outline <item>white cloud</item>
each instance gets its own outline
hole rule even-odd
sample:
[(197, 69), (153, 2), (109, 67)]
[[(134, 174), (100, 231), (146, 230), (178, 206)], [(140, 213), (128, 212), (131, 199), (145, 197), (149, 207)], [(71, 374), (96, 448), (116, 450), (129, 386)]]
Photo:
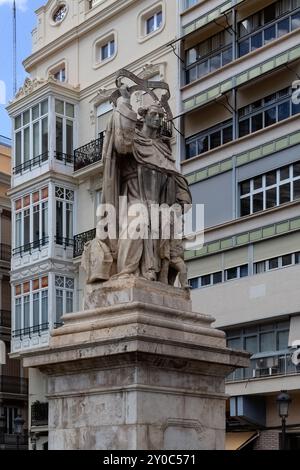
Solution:
[[(23, 11), (25, 11), (27, 8), (28, 0), (16, 0), (16, 4), (17, 8)], [(0, 6), (5, 5), (11, 5), (13, 4), (13, 0), (0, 0)]]

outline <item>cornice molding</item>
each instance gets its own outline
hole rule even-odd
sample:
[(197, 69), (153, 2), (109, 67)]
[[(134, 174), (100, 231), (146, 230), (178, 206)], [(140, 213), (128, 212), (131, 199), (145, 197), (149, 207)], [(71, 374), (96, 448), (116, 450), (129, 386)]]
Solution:
[(58, 173), (52, 170), (50, 170), (45, 173), (34, 179), (34, 183), (31, 179), (21, 184), (11, 187), (7, 193), (8, 197), (12, 197), (17, 194), (22, 192), (27, 191), (31, 188), (35, 188), (39, 184), (45, 184), (51, 182), (59, 182), (71, 184), (75, 189), (78, 184), (76, 180), (75, 180), (73, 176), (65, 175), (61, 173)]
[(78, 270), (76, 265), (74, 265), (73, 261), (66, 261), (52, 258), (48, 258), (48, 260), (30, 264), (11, 271), (11, 275), (10, 279), (12, 283), (18, 282), (22, 281), (22, 282), (32, 278), (32, 276), (54, 272), (60, 272), (66, 274), (76, 274)]

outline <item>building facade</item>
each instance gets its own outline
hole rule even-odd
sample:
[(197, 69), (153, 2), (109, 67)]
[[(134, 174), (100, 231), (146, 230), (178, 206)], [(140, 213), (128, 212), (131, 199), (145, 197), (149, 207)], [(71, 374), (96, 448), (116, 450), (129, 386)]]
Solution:
[[(14, 432), (14, 421), (17, 416), (21, 415), (25, 422), (24, 430), (26, 429), (27, 419), (28, 383), (26, 372), (22, 369), (20, 360), (9, 358), (11, 343), (11, 306), (10, 283), (11, 241), (11, 207), (9, 198), (6, 194), (10, 187), (11, 153), (11, 140), (0, 135), (0, 245), (0, 449), (12, 449), (16, 448), (17, 442)], [(18, 443), (24, 447), (25, 443), (24, 439)]]
[(299, 367), (292, 363), (293, 343), (300, 338), (300, 277), (300, 163), (299, 102), (295, 96), (300, 68), (300, 2), (296, 0), (234, 0), (186, 1), (183, 5), (180, 30), (181, 78), (181, 129), (184, 136), (181, 143), (181, 167), (189, 181), (194, 202), (205, 204), (205, 242), (202, 249), (186, 252), (194, 309), (212, 314), (216, 319), (216, 326), (227, 331), (229, 347), (248, 350), (251, 354), (251, 365), (248, 369), (236, 371), (227, 381), (227, 392), (231, 397), (228, 404), (228, 448), (241, 448), (246, 445), (255, 449), (279, 449), (281, 436), (281, 423), (276, 406), (276, 397), (281, 390), (287, 390), (292, 399), (288, 426), (288, 447), (300, 448), (300, 412)]
[[(84, 243), (95, 236), (96, 210), (101, 197), (102, 149), (105, 128), (112, 109), (108, 99), (115, 86), (116, 71), (125, 68), (145, 79), (168, 81), (171, 91), (171, 108), (175, 117), (172, 144), (178, 163), (189, 180), (194, 203), (205, 204), (205, 243), (202, 249), (186, 252), (194, 310), (212, 314), (216, 319), (216, 326), (227, 331), (229, 347), (248, 350), (252, 355), (250, 368), (233, 374), (227, 381), (228, 401), (228, 447), (237, 448), (247, 444), (255, 448), (278, 448), (280, 441), (280, 422), (276, 409), (276, 397), (281, 389), (289, 390), (292, 400), (288, 428), (289, 447), (299, 446), (300, 423), (299, 406), (299, 369), (291, 361), (293, 341), (300, 340), (299, 260), (300, 244), (300, 161), (299, 104), (292, 96), (300, 71), (300, 4), (299, 0), (238, 0), (181, 0), (177, 2), (146, 0), (47, 1), (37, 12), (37, 27), (33, 32), (33, 51), (23, 64), (30, 76), (8, 108), (13, 121), (13, 171), (11, 188), (13, 248), (12, 256), (13, 356), (19, 358), (26, 352), (48, 345), (51, 330), (61, 326), (63, 313), (82, 309), (84, 275), (80, 263)], [(41, 449), (47, 447), (47, 419), (46, 380), (42, 374), (29, 370), (29, 424), (32, 446)], [(147, 96), (136, 94), (136, 108), (146, 102)]]
[[(177, 109), (176, 96), (177, 58), (168, 43), (175, 39), (177, 16), (174, 4), (165, 0), (118, 0), (94, 0), (50, 1), (37, 11), (37, 27), (33, 32), (33, 48), (31, 56), (25, 60), (24, 66), (30, 76), (7, 109), (13, 121), (13, 135), (14, 143), (12, 184), (10, 194), (13, 209), (12, 226), (12, 292), (13, 304), (12, 349), (14, 357), (20, 358), (24, 352), (32, 351), (36, 348), (47, 347), (51, 330), (61, 326), (63, 314), (82, 309), (84, 274), (80, 264), (84, 243), (95, 236), (96, 210), (100, 200), (102, 184), (102, 148), (105, 128), (112, 109), (109, 98), (115, 85), (116, 72), (124, 68), (144, 79), (168, 81), (172, 92), (170, 105), (175, 116)], [(40, 449), (47, 448), (47, 418), (46, 381), (44, 375), (29, 369), (29, 413), (30, 447)], [(133, 99), (135, 108), (147, 103), (147, 96), (138, 92)], [(176, 134), (171, 141), (176, 152)]]

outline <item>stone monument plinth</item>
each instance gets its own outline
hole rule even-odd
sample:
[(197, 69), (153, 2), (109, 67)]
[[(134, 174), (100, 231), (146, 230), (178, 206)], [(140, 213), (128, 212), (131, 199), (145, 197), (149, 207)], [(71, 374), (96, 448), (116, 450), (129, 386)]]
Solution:
[[(211, 316), (192, 312), (189, 291), (136, 278), (128, 278), (95, 285), (86, 294), (86, 305), (90, 310), (64, 315), (64, 326), (53, 331), (48, 349), (26, 354), (24, 358), (24, 366), (37, 368), (48, 376), (49, 419), (49, 449), (157, 450), (196, 449), (223, 449), (225, 436), (225, 377), (236, 368), (248, 366), (248, 354), (226, 348), (225, 334), (211, 326), (214, 320)], [(91, 305), (102, 305), (98, 308), (91, 309)]]

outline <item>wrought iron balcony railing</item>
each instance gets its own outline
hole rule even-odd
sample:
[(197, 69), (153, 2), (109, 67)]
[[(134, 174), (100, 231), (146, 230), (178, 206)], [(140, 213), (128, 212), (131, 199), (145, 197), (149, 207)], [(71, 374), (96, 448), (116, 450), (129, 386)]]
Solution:
[(29, 169), (30, 170), (34, 167), (41, 165), (43, 163), (48, 160), (49, 156), (49, 155), (48, 151), (42, 154), (35, 157), (27, 161), (26, 161), (19, 165), (13, 168), (13, 173), (14, 175), (19, 174)]
[(251, 364), (249, 368), (239, 369), (236, 370), (231, 374), (227, 377), (226, 381), (229, 382), (253, 379), (263, 378), (271, 376), (283, 375), (285, 376), (295, 374), (300, 374), (300, 365), (298, 366), (294, 365), (292, 361), (292, 353), (280, 353), (278, 354), (270, 355), (259, 357), (256, 356), (251, 358)]
[(5, 393), (26, 394), (28, 393), (28, 379), (27, 379), (20, 377), (19, 377), (0, 375), (0, 392)]
[(34, 426), (47, 426), (48, 424), (48, 411), (49, 407), (47, 402), (41, 403), (43, 402), (35, 401), (31, 406), (31, 425)]
[(42, 332), (49, 330), (49, 323), (44, 323), (42, 324), (36, 325), (28, 327), (21, 329), (14, 330), (12, 334), (13, 338), (18, 338), (22, 340), (23, 337), (27, 337), (31, 338), (34, 335), (41, 335)]
[(58, 236), (56, 236), (55, 239), (55, 243), (62, 246), (66, 249), (68, 247), (72, 247), (74, 242), (74, 240), (69, 238)]
[(10, 262), (11, 258), (11, 246), (4, 244), (0, 244), (0, 260), (5, 261), (6, 261)]
[(16, 248), (12, 251), (13, 256), (21, 255), (21, 256), (26, 253), (32, 254), (30, 253), (34, 250), (39, 250), (44, 246), (46, 246), (49, 242), (49, 238), (48, 236), (43, 238)]
[(79, 148), (74, 151), (74, 172), (81, 169), (92, 164), (102, 160), (102, 156), (104, 137), (104, 131), (98, 139), (94, 140), (83, 146)]
[(59, 161), (63, 162), (65, 165), (68, 164), (73, 164), (74, 160), (74, 159), (73, 155), (71, 155), (61, 152), (57, 152), (56, 150), (55, 154), (55, 158)]
[(4, 310), (0, 310), (0, 327), (4, 327), (9, 328), (11, 327), (11, 312), (9, 311)]
[(96, 235), (96, 229), (92, 229), (92, 230), (85, 232), (79, 234), (74, 237), (74, 255), (73, 253), (74, 258), (76, 258), (82, 255), (84, 248), (85, 244), (89, 241), (94, 239)]

